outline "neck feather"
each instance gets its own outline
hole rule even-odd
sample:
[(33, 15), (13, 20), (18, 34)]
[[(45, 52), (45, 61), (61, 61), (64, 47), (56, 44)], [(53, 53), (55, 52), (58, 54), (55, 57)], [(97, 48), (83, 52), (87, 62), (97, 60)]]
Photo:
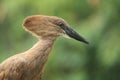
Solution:
[[(25, 52), (26, 56), (28, 56), (31, 57), (29, 56), (33, 57), (37, 57), (41, 59), (43, 59), (43, 57), (48, 57), (48, 55), (50, 52), (52, 48), (53, 44), (55, 40), (56, 39), (42, 39), (38, 41), (32, 48)], [(27, 58), (28, 58), (29, 57), (27, 57)]]
[(41, 77), (41, 74), (43, 70), (45, 64), (48, 58), (50, 52), (52, 48), (53, 44), (55, 40), (56, 39), (42, 39), (36, 43), (33, 47), (24, 53), (25, 54), (24, 58), (25, 57), (27, 61), (27, 65), (31, 68), (29, 69), (34, 69), (30, 71), (32, 72), (27, 72), (32, 74), (35, 73), (37, 73), (32, 76), (36, 76)]

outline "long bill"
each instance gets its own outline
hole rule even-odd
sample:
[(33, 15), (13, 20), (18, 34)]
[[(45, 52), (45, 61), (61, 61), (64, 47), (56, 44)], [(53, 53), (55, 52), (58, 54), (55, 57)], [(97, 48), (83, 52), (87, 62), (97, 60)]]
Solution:
[(70, 27), (66, 27), (65, 29), (64, 27), (64, 30), (68, 36), (79, 41), (83, 42), (87, 44), (89, 44), (89, 42), (87, 41), (75, 31)]

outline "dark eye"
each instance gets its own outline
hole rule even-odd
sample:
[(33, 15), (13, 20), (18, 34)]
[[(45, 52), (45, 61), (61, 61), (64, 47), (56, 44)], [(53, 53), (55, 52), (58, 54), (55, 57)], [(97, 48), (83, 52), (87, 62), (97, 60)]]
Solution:
[(64, 26), (64, 23), (63, 22), (59, 22), (57, 25), (61, 27), (62, 26)]

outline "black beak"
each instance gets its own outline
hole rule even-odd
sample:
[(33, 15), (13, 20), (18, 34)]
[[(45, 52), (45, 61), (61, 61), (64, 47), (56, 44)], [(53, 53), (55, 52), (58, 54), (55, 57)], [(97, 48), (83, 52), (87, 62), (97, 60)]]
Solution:
[(77, 40), (83, 42), (87, 44), (89, 44), (89, 42), (87, 41), (81, 36), (70, 27), (66, 27), (65, 29), (64, 27), (64, 30), (68, 36)]

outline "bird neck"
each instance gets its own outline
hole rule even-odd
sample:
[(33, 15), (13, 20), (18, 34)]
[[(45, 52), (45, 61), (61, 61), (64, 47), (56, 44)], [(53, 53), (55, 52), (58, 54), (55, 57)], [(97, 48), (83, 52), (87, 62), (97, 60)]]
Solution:
[(44, 38), (44, 39), (39, 40), (33, 47), (24, 53), (25, 55), (24, 56), (27, 61), (27, 65), (31, 68), (30, 69), (32, 68), (34, 70), (30, 70), (33, 71), (28, 73), (32, 73), (31, 74), (35, 72), (36, 74), (32, 76), (38, 75), (41, 76), (41, 74), (43, 71), (44, 66), (48, 58), (50, 52), (52, 48), (53, 44), (56, 39), (57, 38), (48, 39)]
[[(56, 40), (56, 38), (52, 38), (52, 39), (50, 39), (48, 38), (46, 39), (46, 38), (44, 38), (38, 41), (32, 48), (25, 52), (26, 55), (32, 56), (33, 58), (35, 57), (38, 57), (38, 59), (40, 59), (39, 62), (41, 59), (44, 59), (45, 57), (48, 57), (49, 52), (50, 53), (51, 50), (54, 42)], [(33, 56), (35, 56), (33, 57)], [(27, 54), (26, 53), (27, 53)]]
[(45, 52), (40, 50), (46, 50), (50, 48), (52, 48), (53, 42), (54, 44), (55, 39), (42, 39), (38, 41), (30, 50), (34, 51), (38, 51), (36, 50), (43, 52), (43, 53)]

